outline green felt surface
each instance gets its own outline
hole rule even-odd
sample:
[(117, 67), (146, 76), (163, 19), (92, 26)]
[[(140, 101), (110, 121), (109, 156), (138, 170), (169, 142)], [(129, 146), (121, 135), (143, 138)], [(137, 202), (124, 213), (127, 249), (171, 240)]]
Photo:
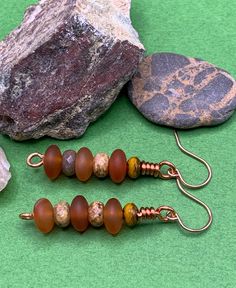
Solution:
[[(42, 235), (35, 228), (33, 222), (23, 222), (18, 217), (18, 213), (30, 211), (38, 198), (47, 197), (54, 203), (62, 199), (71, 201), (74, 196), (81, 193), (90, 201), (97, 200), (105, 201), (111, 197), (118, 197), (123, 204), (130, 201), (147, 206), (171, 205), (177, 210), (187, 224), (198, 227), (206, 222), (206, 215), (204, 210), (183, 196), (177, 189), (174, 181), (166, 181), (144, 178), (134, 181), (128, 180), (118, 186), (107, 180), (92, 179), (86, 184), (79, 183), (76, 179), (61, 178), (54, 182), (48, 180), (41, 169), (35, 170), (26, 167), (25, 160), (28, 154), (35, 151), (43, 152), (52, 143), (58, 144), (62, 150), (87, 146), (95, 153), (99, 151), (111, 152), (118, 147), (124, 149), (129, 157), (134, 154), (142, 158), (157, 161), (167, 159), (175, 163), (190, 182), (199, 183), (207, 174), (202, 166), (181, 153), (176, 146), (171, 129), (156, 126), (143, 118), (131, 104), (123, 93), (107, 113), (89, 128), (82, 138), (68, 141), (60, 141), (47, 138), (36, 141), (17, 143), (4, 136), (0, 136), (0, 145), (4, 148), (11, 163), (12, 179), (7, 189), (0, 194), (0, 287), (135, 287), (145, 287), (144, 283), (154, 287), (236, 287), (236, 223), (235, 219), (236, 211), (236, 158), (235, 154), (236, 114), (226, 123), (218, 127), (197, 129), (180, 133), (184, 145), (207, 159), (213, 168), (213, 180), (206, 189), (192, 192), (209, 204), (214, 214), (214, 221), (210, 230), (200, 235), (193, 235), (181, 232), (177, 224), (146, 223), (133, 229), (124, 228), (117, 237), (112, 237), (103, 229), (96, 230), (92, 229), (81, 235), (70, 228), (66, 230), (55, 229), (49, 236)], [(236, 16), (236, 1), (228, 0), (200, 0), (196, 1), (184, 0), (134, 0), (132, 7), (132, 20), (149, 54), (155, 51), (169, 51), (205, 59), (224, 68), (236, 76)], [(0, 39), (20, 23), (25, 7), (35, 1), (27, 0), (0, 0)]]

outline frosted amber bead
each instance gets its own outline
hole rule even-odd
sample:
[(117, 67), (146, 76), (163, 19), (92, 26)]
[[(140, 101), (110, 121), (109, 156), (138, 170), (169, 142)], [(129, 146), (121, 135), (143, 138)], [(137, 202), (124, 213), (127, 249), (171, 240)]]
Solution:
[(111, 199), (109, 199), (104, 208), (104, 224), (106, 229), (110, 234), (114, 235), (118, 234), (122, 227), (123, 221), (123, 211), (120, 203), (117, 199), (113, 198)]
[(60, 150), (57, 145), (51, 145), (46, 151), (43, 158), (43, 163), (45, 172), (48, 177), (52, 180), (56, 179), (60, 174), (62, 169), (62, 156)]
[(121, 183), (125, 178), (127, 170), (126, 156), (124, 152), (122, 150), (118, 149), (117, 148), (112, 154), (109, 160), (109, 174), (111, 178), (114, 183)]
[(75, 230), (79, 231), (80, 232), (84, 232), (87, 228), (89, 223), (88, 218), (88, 203), (86, 199), (83, 196), (79, 195), (74, 198), (71, 204), (70, 211), (70, 215), (71, 223)]
[(34, 220), (37, 227), (42, 233), (48, 233), (53, 229), (54, 225), (54, 216), (53, 207), (49, 200), (44, 198), (41, 198), (35, 203), (33, 211), (34, 216)]
[(137, 219), (137, 214), (138, 210), (135, 204), (133, 203), (127, 203), (124, 208), (123, 210), (124, 212), (124, 218), (127, 225), (131, 227), (135, 226), (137, 223), (138, 217)]
[(75, 167), (76, 176), (80, 181), (85, 182), (91, 177), (93, 170), (93, 156), (91, 152), (88, 148), (84, 147), (78, 151), (78, 152), (76, 156)]
[(138, 178), (140, 174), (140, 160), (136, 157), (132, 157), (128, 160), (127, 164), (128, 162), (128, 176), (133, 179)]

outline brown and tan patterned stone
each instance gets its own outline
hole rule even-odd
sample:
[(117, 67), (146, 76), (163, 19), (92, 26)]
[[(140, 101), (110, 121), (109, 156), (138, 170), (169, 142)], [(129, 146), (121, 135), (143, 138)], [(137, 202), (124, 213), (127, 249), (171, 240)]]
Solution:
[(104, 205), (103, 203), (98, 201), (95, 201), (91, 203), (88, 208), (88, 218), (91, 225), (95, 227), (99, 227), (103, 225), (103, 219)]
[(156, 53), (145, 58), (143, 62), (139, 65), (139, 69), (129, 86), (129, 96), (132, 102), (143, 115), (151, 121), (157, 124), (186, 129), (201, 126), (208, 126), (220, 124), (228, 119), (233, 113), (236, 106), (236, 83), (233, 77), (227, 72), (207, 62), (194, 58), (190, 58), (180, 55), (169, 53)]
[(95, 175), (99, 178), (103, 178), (107, 176), (108, 175), (109, 157), (106, 153), (97, 153), (93, 160), (93, 171), (94, 175)]
[(63, 228), (68, 226), (70, 223), (70, 207), (68, 203), (65, 201), (63, 200), (54, 206), (54, 220), (57, 225), (58, 226)]
[(17, 140), (23, 140), (33, 138), (39, 138), (45, 135), (62, 139), (66, 139), (81, 136), (85, 131), (90, 123), (94, 121), (109, 108), (126, 82), (130, 80), (137, 68), (140, 61), (143, 57), (144, 49), (138, 38), (138, 34), (132, 26), (129, 14), (131, 0), (118, 0), (114, 1), (102, 0), (41, 0), (38, 4), (27, 9), (22, 24), (0, 43), (0, 133), (4, 133)]

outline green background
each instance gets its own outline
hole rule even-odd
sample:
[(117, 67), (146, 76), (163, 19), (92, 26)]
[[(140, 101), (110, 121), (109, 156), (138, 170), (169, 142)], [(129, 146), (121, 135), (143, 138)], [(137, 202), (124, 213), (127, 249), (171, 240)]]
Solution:
[[(84, 194), (89, 201), (100, 200), (105, 202), (111, 197), (118, 197), (123, 205), (131, 200), (140, 206), (158, 206), (163, 204), (173, 206), (188, 224), (194, 226), (203, 225), (207, 219), (204, 210), (183, 196), (178, 190), (174, 181), (165, 181), (148, 178), (142, 178), (136, 181), (128, 180), (118, 186), (107, 180), (92, 179), (86, 184), (63, 177), (54, 182), (48, 180), (41, 169), (35, 170), (26, 167), (25, 160), (28, 154), (35, 151), (43, 152), (52, 143), (58, 144), (62, 150), (69, 149), (77, 149), (82, 146), (87, 146), (95, 153), (101, 151), (110, 153), (117, 147), (124, 149), (128, 156), (136, 155), (143, 159), (157, 161), (168, 159), (176, 164), (188, 181), (198, 183), (207, 175), (205, 169), (199, 164), (181, 153), (176, 146), (172, 131), (168, 128), (156, 126), (145, 119), (138, 113), (123, 93), (107, 113), (89, 128), (82, 138), (68, 141), (60, 141), (47, 138), (21, 143), (14, 142), (5, 136), (0, 136), (0, 144), (5, 150), (11, 164), (12, 178), (10, 185), (0, 195), (0, 287), (129, 287), (150, 285), (150, 287), (236, 287), (236, 241), (235, 237), (236, 227), (235, 221), (236, 209), (236, 158), (235, 154), (236, 114), (225, 124), (212, 128), (203, 128), (180, 132), (183, 144), (190, 149), (207, 159), (213, 168), (213, 180), (204, 190), (192, 191), (212, 208), (214, 215), (214, 223), (208, 231), (199, 235), (187, 234), (180, 230), (177, 224), (162, 224), (153, 222), (140, 225), (133, 229), (124, 228), (117, 237), (112, 237), (103, 229), (90, 229), (81, 235), (70, 228), (65, 230), (55, 229), (51, 234), (46, 236), (39, 233), (32, 222), (23, 222), (17, 217), (20, 212), (30, 212), (37, 198), (46, 197), (56, 204), (61, 199), (71, 201), (76, 194)], [(133, 0), (131, 13), (133, 24), (146, 48), (148, 54), (157, 51), (169, 51), (204, 59), (227, 70), (236, 76), (236, 15), (236, 1), (223, 0)], [(29, 0), (0, 0), (0, 38), (3, 38), (20, 23), (25, 7), (35, 1)]]

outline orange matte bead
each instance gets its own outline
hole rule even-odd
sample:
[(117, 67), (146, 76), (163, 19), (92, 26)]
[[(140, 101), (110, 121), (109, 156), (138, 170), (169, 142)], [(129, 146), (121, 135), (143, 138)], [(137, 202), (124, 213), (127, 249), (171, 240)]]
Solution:
[(84, 147), (78, 151), (78, 152), (76, 156), (75, 167), (76, 176), (80, 181), (85, 182), (91, 177), (93, 170), (93, 156), (91, 152), (88, 148)]
[(33, 212), (34, 216), (34, 220), (37, 227), (42, 233), (48, 233), (53, 229), (54, 225), (54, 212), (53, 207), (49, 200), (44, 198), (43, 198), (41, 199), (40, 199), (35, 203)]
[(104, 224), (106, 229), (110, 234), (114, 235), (118, 234), (122, 227), (123, 221), (123, 211), (120, 203), (117, 199), (113, 198), (111, 199), (109, 199), (104, 208)]
[(126, 156), (124, 152), (122, 150), (118, 149), (112, 153), (112, 154), (109, 160), (109, 174), (111, 178), (114, 183), (120, 183), (125, 179), (127, 171), (127, 167)]
[(56, 179), (60, 174), (62, 170), (62, 155), (59, 148), (55, 145), (51, 145), (47, 150), (44, 155), (43, 160), (44, 169), (47, 176), (52, 180)]
[(80, 232), (84, 232), (87, 228), (89, 224), (88, 215), (88, 203), (86, 199), (83, 196), (79, 195), (74, 198), (71, 204), (70, 211), (70, 213), (71, 223), (75, 230), (79, 231)]

